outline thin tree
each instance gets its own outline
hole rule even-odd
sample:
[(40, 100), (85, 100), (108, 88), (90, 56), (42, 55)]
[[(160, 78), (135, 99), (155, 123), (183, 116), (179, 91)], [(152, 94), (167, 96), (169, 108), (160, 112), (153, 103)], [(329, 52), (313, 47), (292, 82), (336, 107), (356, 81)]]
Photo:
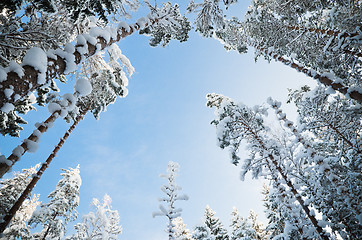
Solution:
[(178, 174), (179, 168), (179, 164), (171, 161), (168, 163), (167, 174), (161, 174), (160, 177), (167, 179), (167, 184), (162, 186), (161, 189), (166, 195), (166, 197), (162, 197), (158, 199), (160, 202), (164, 202), (167, 206), (160, 204), (159, 209), (161, 210), (158, 212), (154, 212), (152, 217), (160, 216), (164, 216), (168, 219), (168, 223), (166, 231), (168, 234), (169, 240), (176, 240), (175, 231), (175, 227), (174, 220), (179, 217), (180, 217), (182, 209), (175, 206), (176, 201), (181, 200), (188, 200), (188, 196), (184, 194), (179, 194), (179, 191), (183, 189), (176, 184), (176, 178)]
[(0, 224), (0, 233), (3, 233), (6, 228), (9, 224), (10, 222), (29, 195), (43, 174), (44, 172), (49, 166), (52, 161), (55, 157), (57, 153), (60, 149), (66, 140), (79, 122), (84, 116), (87, 112), (88, 111), (83, 111), (77, 118), (68, 130), (60, 140), (58, 144), (57, 144), (52, 152), (48, 157), (46, 161), (42, 164), (40, 168), (37, 172), (32, 178), (32, 179), (20, 196), (16, 202), (13, 205), (10, 210), (5, 213), (3, 219), (3, 220)]

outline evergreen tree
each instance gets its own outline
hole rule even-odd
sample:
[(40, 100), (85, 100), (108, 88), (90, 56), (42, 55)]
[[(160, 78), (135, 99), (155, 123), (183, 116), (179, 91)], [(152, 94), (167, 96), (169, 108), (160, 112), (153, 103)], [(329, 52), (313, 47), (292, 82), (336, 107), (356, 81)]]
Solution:
[(90, 239), (109, 240), (113, 240), (118, 239), (118, 237), (122, 232), (122, 228), (120, 224), (120, 218), (117, 210), (111, 210), (111, 203), (112, 199), (106, 194), (103, 199), (103, 204), (97, 199), (93, 199), (92, 205), (96, 210), (95, 212), (91, 212), (83, 217), (83, 221), (75, 225), (76, 233), (65, 239), (72, 240)]
[[(39, 168), (39, 164), (35, 166), (28, 169), (23, 169), (22, 172), (15, 172), (12, 178), (2, 180), (0, 184), (0, 204), (1, 218), (3, 218), (13, 205), (24, 190), (31, 180), (32, 175), (36, 173), (36, 169)], [(32, 197), (28, 196), (25, 200), (24, 205), (20, 208), (18, 212), (10, 223), (8, 227), (3, 233), (2, 239), (29, 239), (30, 233), (30, 229), (26, 223), (29, 219), (35, 209), (40, 203), (37, 195), (33, 195)]]
[(37, 168), (39, 168), (40, 164), (37, 165), (28, 169), (23, 169), (22, 172), (14, 172), (13, 177), (8, 179), (5, 179), (1, 180), (0, 185), (0, 214), (2, 218), (6, 213), (13, 205), (29, 183), (31, 181), (32, 175), (36, 173)]
[(204, 224), (195, 228), (195, 233), (194, 231), (193, 238), (196, 240), (228, 240), (229, 238), (227, 231), (223, 226), (220, 220), (215, 216), (215, 212), (207, 205), (205, 209), (204, 220)]
[(227, 50), (233, 49), (243, 53), (247, 51), (247, 46), (253, 46), (256, 51), (256, 57), (263, 56), (269, 60), (274, 59), (311, 77), (330, 88), (336, 90), (353, 99), (362, 102), (360, 70), (361, 72), (361, 44), (359, 40), (361, 33), (358, 26), (358, 20), (362, 12), (360, 3), (347, 4), (343, 1), (325, 1), (322, 5), (321, 3), (301, 1), (293, 2), (282, 0), (253, 0), (243, 22), (234, 17), (230, 20), (226, 18), (219, 0), (212, 1), (204, 0), (203, 3), (194, 3), (192, 0), (187, 10), (198, 13), (195, 22), (196, 30), (206, 37), (214, 37), (224, 44)]
[(192, 239), (199, 240), (214, 240), (214, 238), (212, 237), (210, 232), (206, 225), (199, 225), (201, 226), (196, 226), (194, 230), (192, 235)]
[(186, 228), (186, 224), (184, 224), (182, 217), (178, 217), (174, 219), (173, 220), (172, 222), (174, 226), (174, 236), (175, 240), (193, 240), (192, 235), (189, 229)]
[[(101, 51), (110, 46), (114, 43), (138, 30), (147, 35), (151, 35), (150, 45), (155, 46), (161, 43), (164, 47), (172, 38), (184, 42), (187, 38), (187, 34), (190, 29), (190, 25), (185, 17), (181, 16), (178, 5), (172, 5), (169, 3), (159, 7), (148, 5), (150, 9), (150, 14), (139, 19), (136, 24), (130, 25), (121, 21), (118, 28), (105, 27), (104, 23), (94, 26), (93, 18), (88, 18), (87, 22), (92, 23), (79, 28), (87, 30), (74, 34), (70, 31), (64, 30), (66, 34), (71, 33), (72, 36), (67, 39), (64, 44), (56, 42), (57, 49), (53, 51), (52, 47), (40, 47), (30, 48), (23, 58), (21, 65), (13, 61), (6, 63), (7, 68), (0, 68), (0, 81), (2, 81), (0, 95), (0, 118), (1, 122), (0, 127), (5, 128), (0, 131), (4, 134), (12, 133), (10, 134), (17, 137), (21, 128), (18, 124), (26, 123), (15, 112), (25, 113), (32, 109), (31, 105), (36, 102), (30, 93), (37, 91), (37, 101), (39, 105), (44, 105), (47, 93), (58, 89), (54, 80), (56, 77), (63, 81), (65, 75), (76, 72), (79, 64), (87, 58)], [(126, 1), (105, 1), (110, 3), (114, 2), (117, 3), (114, 7), (117, 11), (124, 8), (118, 7), (116, 8), (117, 4), (123, 3), (131, 6), (133, 1)], [(14, 40), (16, 44), (20, 44), (22, 50), (24, 44), (18, 41)], [(75, 44), (68, 43), (73, 39), (76, 39)], [(49, 41), (44, 40), (39, 42), (47, 43)], [(38, 61), (30, 61), (36, 57)], [(62, 34), (62, 30), (57, 32)], [(19, 49), (18, 45), (14, 49)], [(14, 54), (14, 56), (19, 56), (19, 54)], [(68, 14), (64, 14), (69, 18)], [(158, 21), (159, 17), (162, 21)]]
[(249, 214), (249, 218), (251, 222), (251, 227), (254, 231), (254, 239), (259, 240), (266, 239), (266, 235), (267, 235), (263, 227), (263, 224), (259, 222), (258, 222), (257, 218), (257, 214), (253, 211), (251, 210)]
[(39, 196), (34, 194), (32, 198), (30, 199), (26, 199), (21, 207), (13, 218), (9, 225), (5, 230), (1, 236), (0, 239), (3, 240), (15, 240), (17, 239), (30, 240), (34, 238), (31, 235), (31, 229), (27, 223), (32, 215), (34, 211), (40, 204), (38, 200)]
[(152, 213), (153, 217), (160, 216), (164, 216), (168, 219), (168, 223), (166, 231), (168, 234), (169, 240), (176, 240), (175, 231), (175, 227), (174, 220), (179, 217), (180, 217), (182, 209), (175, 206), (175, 202), (179, 200), (188, 200), (188, 196), (184, 194), (182, 195), (178, 193), (182, 188), (176, 184), (176, 178), (178, 174), (179, 168), (179, 164), (175, 162), (170, 161), (168, 164), (167, 173), (166, 175), (163, 174), (159, 175), (167, 180), (167, 185), (162, 185), (161, 189), (166, 195), (166, 197), (159, 198), (159, 202), (165, 202), (166, 206), (161, 204), (159, 207), (160, 211)]
[(70, 221), (77, 219), (77, 213), (76, 208), (79, 204), (79, 189), (81, 185), (81, 179), (79, 173), (79, 166), (74, 169), (70, 168), (69, 170), (63, 169), (64, 173), (60, 173), (63, 177), (58, 183), (55, 190), (47, 196), (51, 200), (47, 203), (42, 203), (39, 209), (36, 210), (29, 221), (29, 224), (34, 226), (41, 225), (43, 228), (41, 232), (33, 234), (34, 238), (42, 239), (63, 238), (66, 231), (66, 224)]
[[(228, 98), (221, 95), (213, 94), (209, 94), (207, 105), (210, 107), (216, 107), (216, 112), (217, 118), (212, 122), (217, 128), (218, 141), (221, 148), (230, 147), (232, 162), (237, 165), (240, 161), (237, 152), (243, 140), (247, 143), (247, 147), (250, 152), (250, 158), (243, 161), (242, 179), (247, 172), (252, 172), (253, 177), (266, 176), (272, 180), (273, 186), (277, 191), (279, 196), (279, 201), (283, 201), (286, 207), (290, 208), (288, 213), (293, 221), (289, 222), (294, 228), (302, 231), (303, 237), (327, 239), (329, 238), (326, 232), (322, 227), (322, 222), (318, 222), (312, 207), (318, 208), (321, 204), (321, 201), (325, 204), (329, 202), (322, 200), (326, 197), (314, 191), (323, 187), (317, 180), (317, 185), (313, 184), (314, 179), (311, 180), (310, 169), (309, 163), (317, 162), (324, 159), (319, 159), (311, 158), (307, 160), (308, 156), (302, 150), (303, 144), (294, 139), (300, 139), (299, 133), (298, 135), (293, 128), (288, 135), (285, 128), (286, 139), (280, 139), (270, 132), (269, 128), (265, 125), (264, 118), (267, 108), (256, 106), (252, 109), (242, 104), (237, 104)], [(293, 124), (289, 121), (285, 120), (285, 125), (288, 130)], [(327, 165), (328, 159), (320, 162), (323, 167)], [(279, 112), (281, 121), (284, 121), (281, 115), (285, 115)], [(313, 186), (319, 187), (314, 190)], [(312, 233), (311, 229), (316, 229)]]
[(254, 240), (255, 238), (256, 232), (248, 222), (247, 219), (244, 218), (240, 216), (238, 211), (234, 206), (232, 213), (231, 223), (230, 228), (231, 226), (230, 240)]

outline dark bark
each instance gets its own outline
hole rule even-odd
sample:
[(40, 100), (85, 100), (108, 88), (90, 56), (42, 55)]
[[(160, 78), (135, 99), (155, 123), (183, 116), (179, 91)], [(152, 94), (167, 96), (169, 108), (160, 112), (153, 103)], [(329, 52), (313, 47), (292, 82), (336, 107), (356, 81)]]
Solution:
[(85, 110), (79, 115), (71, 126), (61, 139), (47, 159), (43, 164), (21, 195), (18, 199), (14, 204), (12, 208), (7, 212), (3, 218), (3, 220), (0, 224), (0, 233), (3, 233), (6, 228), (9, 224), (11, 220), (19, 209), (25, 200), (31, 192), (41, 177), (44, 172), (49, 166), (49, 165), (55, 157), (57, 153), (76, 126), (83, 118), (87, 112), (89, 110)]
[(317, 80), (324, 85), (333, 89), (345, 95), (347, 95), (351, 98), (359, 102), (360, 103), (362, 103), (362, 95), (359, 91), (355, 90), (349, 90), (349, 88), (340, 83), (335, 82), (327, 76), (323, 76), (316, 72), (314, 74), (312, 70), (305, 67), (292, 61), (293, 60), (288, 60), (277, 54), (262, 47), (258, 46), (253, 46), (258, 50), (266, 55), (271, 57), (277, 61), (282, 63), (295, 69), (299, 72), (303, 72), (304, 74)]
[[(21, 156), (18, 156), (13, 153), (6, 159), (10, 160), (12, 162), (10, 166), (5, 163), (0, 163), (0, 178), (2, 178), (4, 174), (8, 172), (15, 163), (21, 159), (19, 158), (27, 152), (28, 148), (26, 141), (23, 142), (23, 143), (18, 146), (21, 146), (24, 150), (24, 151), (21, 155)], [(48, 124), (52, 124), (59, 116), (60, 111), (56, 111), (43, 122), (37, 129), (40, 133), (45, 133), (48, 129)], [(25, 140), (36, 142), (38, 141), (38, 137), (36, 135), (32, 134)]]
[[(7, 79), (0, 84), (0, 109), (6, 103), (15, 103), (14, 97), (17, 94), (22, 98), (26, 96), (29, 92), (32, 92), (41, 87), (49, 83), (53, 79), (57, 76), (64, 74), (66, 67), (66, 60), (57, 55), (57, 59), (49, 58), (47, 59), (46, 84), (39, 84), (38, 81), (39, 71), (35, 69), (31, 66), (25, 65), (22, 68), (24, 72), (24, 76), (20, 77), (17, 73), (13, 72), (9, 72), (7, 75)], [(87, 43), (88, 48), (88, 52), (82, 55), (77, 49), (73, 54), (75, 58), (75, 62), (78, 66), (80, 64), (83, 58), (88, 58), (96, 53), (97, 45), (99, 45), (101, 50), (102, 50), (116, 42), (130, 35), (141, 28), (137, 23), (130, 26), (129, 32), (123, 28), (119, 29), (117, 34), (117, 38), (115, 39), (110, 38), (109, 43), (102, 37), (97, 37), (97, 43), (94, 45), (88, 42)], [(8, 86), (13, 86), (14, 91), (9, 100), (5, 95), (4, 90), (10, 87)], [(157, 19), (155, 20), (150, 20), (152, 24), (158, 21)], [(81, 47), (84, 45), (76, 45), (75, 48)]]

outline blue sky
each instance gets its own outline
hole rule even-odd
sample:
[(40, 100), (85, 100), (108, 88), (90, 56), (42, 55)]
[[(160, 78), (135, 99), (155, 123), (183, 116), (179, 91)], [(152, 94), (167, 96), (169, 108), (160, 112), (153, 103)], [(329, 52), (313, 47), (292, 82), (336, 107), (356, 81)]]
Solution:
[[(188, 42), (183, 43), (173, 42), (165, 48), (150, 48), (147, 37), (135, 34), (121, 41), (119, 45), (122, 51), (130, 60), (136, 70), (129, 83), (129, 95), (108, 107), (108, 111), (101, 114), (101, 118), (97, 122), (90, 113), (78, 126), (69, 138), (50, 167), (36, 186), (34, 193), (40, 193), (42, 201), (47, 201), (46, 197), (54, 188), (60, 177), (61, 168), (75, 167), (79, 164), (83, 183), (81, 188), (79, 214), (85, 214), (90, 211), (89, 205), (94, 197), (102, 199), (104, 194), (109, 194), (113, 200), (112, 206), (119, 211), (124, 232), (119, 239), (136, 239), (159, 240), (168, 239), (165, 231), (167, 220), (161, 217), (152, 218), (152, 212), (158, 210), (157, 198), (163, 195), (159, 187), (166, 182), (158, 175), (165, 172), (169, 161), (177, 161), (181, 167), (177, 182), (190, 197), (190, 201), (181, 201), (178, 206), (184, 209), (182, 215), (186, 224), (191, 228), (200, 223), (207, 203), (214, 209), (225, 225), (228, 226), (232, 207), (236, 206), (245, 218), (251, 208), (259, 214), (260, 220), (264, 220), (261, 194), (262, 180), (247, 180), (243, 182), (239, 180), (240, 167), (236, 167), (230, 163), (228, 151), (217, 148), (215, 129), (210, 123), (214, 117), (213, 110), (206, 107), (205, 95), (211, 92), (220, 93), (249, 105), (263, 104), (269, 96), (284, 102), (287, 96), (287, 88), (296, 88), (305, 84), (314, 84), (314, 81), (279, 63), (268, 63), (262, 59), (255, 63), (253, 49), (247, 54), (241, 55), (235, 52), (226, 52), (221, 44), (216, 40), (203, 38), (192, 31)], [(36, 153), (27, 153), (13, 170), (27, 168), (45, 160), (69, 125), (59, 118), (53, 127), (42, 136), (39, 149)], [(35, 122), (42, 122), (49, 114), (47, 110), (40, 107), (24, 117), (30, 123), (25, 126), (20, 138), (0, 137), (0, 152), (6, 156), (10, 154), (13, 148), (33, 131)], [(284, 109), (292, 118), (296, 117), (294, 107), (283, 104)], [(75, 82), (70, 80), (67, 89)], [(245, 152), (240, 151), (241, 156), (247, 156)]]

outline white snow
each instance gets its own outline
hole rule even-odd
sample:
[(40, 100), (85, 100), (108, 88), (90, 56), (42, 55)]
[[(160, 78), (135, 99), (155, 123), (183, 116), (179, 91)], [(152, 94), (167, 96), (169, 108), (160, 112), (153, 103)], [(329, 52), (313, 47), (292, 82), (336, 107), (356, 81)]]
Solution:
[(17, 73), (17, 74), (20, 78), (24, 76), (24, 71), (22, 67), (14, 61), (11, 61), (9, 64), (9, 65), (6, 69), (7, 72), (13, 72)]
[(68, 74), (77, 70), (77, 66), (75, 62), (75, 56), (71, 53), (69, 53), (60, 49), (57, 49), (55, 53), (55, 54), (64, 59), (66, 63), (66, 67), (64, 73), (64, 74)]
[(35, 136), (39, 139), (41, 137), (42, 133), (37, 129), (35, 129), (32, 134)]
[(14, 90), (10, 88), (8, 88), (4, 90), (4, 93), (7, 98), (10, 99), (11, 95), (13, 94)]
[(28, 150), (28, 152), (33, 153), (37, 151), (38, 147), (38, 143), (36, 142), (34, 142), (28, 139), (26, 139), (25, 138), (24, 143), (26, 143)]
[(122, 22), (119, 23), (118, 28), (119, 29), (123, 29), (126, 31), (124, 32), (129, 32), (130, 31), (130, 27), (128, 23), (127, 25), (127, 23), (122, 21)]
[(7, 78), (7, 74), (4, 68), (0, 67), (0, 82), (5, 81)]
[(104, 39), (107, 41), (105, 42), (109, 42), (111, 36), (110, 32), (105, 29), (100, 28), (98, 27), (94, 27), (96, 28), (91, 28), (89, 33), (91, 37), (92, 36), (96, 38), (99, 37), (105, 38)]
[(12, 154), (16, 155), (14, 156), (21, 157), (23, 155), (24, 151), (23, 147), (19, 146), (17, 146), (12, 152)]
[(57, 59), (57, 57), (55, 53), (55, 50), (51, 49), (47, 51), (47, 57), (50, 58), (51, 58), (55, 60)]
[(52, 102), (48, 104), (48, 111), (52, 114), (57, 111), (61, 110), (61, 107), (58, 103)]
[(146, 27), (147, 19), (144, 17), (139, 18), (137, 21), (138, 26), (139, 24), (140, 29), (142, 29)]
[(9, 166), (13, 165), (12, 164), (12, 161), (7, 159), (4, 155), (0, 155), (0, 163), (4, 163)]
[(97, 44), (97, 40), (96, 37), (92, 36), (89, 34), (83, 34), (83, 36), (86, 41), (87, 42), (93, 45), (96, 45)]
[(61, 102), (60, 102), (62, 106), (67, 108), (68, 111), (73, 110), (76, 105), (77, 98), (76, 100), (76, 98), (73, 94), (67, 93), (62, 96), (62, 98)]
[(15, 94), (14, 97), (14, 101), (16, 101), (20, 99), (22, 97), (18, 94)]
[(34, 94), (32, 93), (30, 93), (29, 96), (29, 103), (32, 104), (36, 103), (36, 98)]
[(91, 83), (86, 79), (84, 78), (78, 78), (74, 87), (75, 91), (79, 93), (81, 97), (82, 96), (85, 96), (91, 93), (92, 89)]
[(47, 55), (42, 49), (37, 47), (32, 47), (34, 48), (29, 49), (23, 59), (22, 66), (29, 65), (27, 66), (31, 66), (35, 69), (39, 71), (41, 72), (39, 73), (45, 73), (47, 69)]
[(75, 47), (70, 43), (68, 43), (64, 48), (65, 51), (72, 54), (75, 52)]
[(6, 113), (8, 113), (13, 110), (14, 110), (14, 105), (10, 103), (6, 103), (2, 106), (1, 111), (2, 111)]

